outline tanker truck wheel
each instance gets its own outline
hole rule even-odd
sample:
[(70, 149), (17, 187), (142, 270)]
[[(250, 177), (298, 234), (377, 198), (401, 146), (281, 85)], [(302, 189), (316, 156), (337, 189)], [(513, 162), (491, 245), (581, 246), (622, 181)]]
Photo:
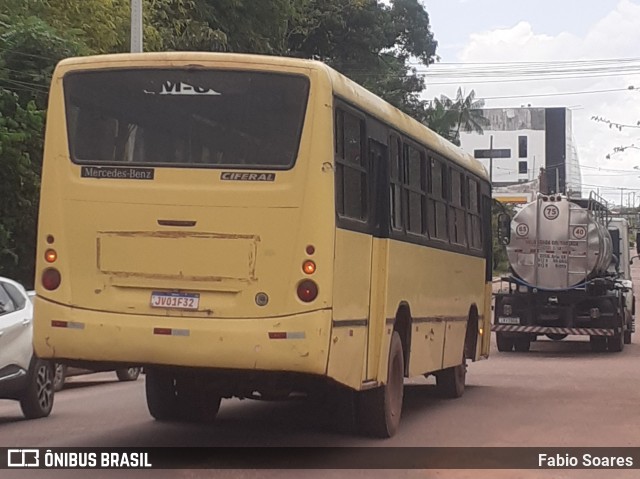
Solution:
[(511, 352), (514, 347), (514, 337), (505, 336), (505, 334), (500, 332), (496, 332), (496, 340), (498, 351), (503, 352)]
[(591, 350), (594, 352), (602, 352), (606, 351), (607, 347), (607, 341), (605, 337), (601, 336), (590, 336), (590, 342)]
[(518, 337), (516, 338), (514, 343), (515, 351), (518, 352), (527, 352), (530, 350), (531, 340), (529, 336), (521, 336), (523, 337)]
[(631, 344), (632, 340), (632, 331), (631, 331), (633, 320), (631, 314), (628, 310), (625, 310), (625, 318), (626, 320), (624, 328), (624, 344)]
[(606, 339), (607, 348), (609, 352), (621, 352), (624, 347), (624, 337), (623, 333), (612, 336), (608, 336)]

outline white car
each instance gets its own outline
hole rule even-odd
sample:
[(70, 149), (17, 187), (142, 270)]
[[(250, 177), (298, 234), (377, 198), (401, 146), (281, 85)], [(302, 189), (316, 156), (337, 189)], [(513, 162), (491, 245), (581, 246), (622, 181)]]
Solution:
[(53, 381), (53, 364), (35, 356), (32, 343), (33, 331), (33, 307), (26, 291), (19, 283), (0, 276), (0, 399), (11, 399), (20, 401), (20, 406), (25, 417), (29, 419), (48, 416), (52, 410), (54, 398)]

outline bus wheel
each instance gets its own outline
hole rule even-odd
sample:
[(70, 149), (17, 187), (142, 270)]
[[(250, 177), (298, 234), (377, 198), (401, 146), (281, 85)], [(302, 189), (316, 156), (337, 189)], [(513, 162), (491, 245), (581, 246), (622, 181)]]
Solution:
[(163, 421), (173, 421), (178, 420), (178, 412), (177, 392), (174, 379), (171, 375), (154, 370), (149, 370), (146, 375), (145, 384), (147, 406), (150, 413), (156, 420)]
[(400, 420), (403, 400), (404, 384), (404, 361), (402, 345), (399, 333), (395, 330), (391, 339), (388, 364), (388, 374), (387, 383), (383, 386), (372, 390), (359, 392), (357, 406), (358, 420), (361, 431), (369, 435), (381, 438), (390, 438), (397, 432)]
[(607, 347), (607, 341), (605, 337), (601, 336), (590, 336), (590, 342), (591, 350), (594, 352), (602, 352), (606, 351)]
[(503, 352), (511, 352), (514, 347), (514, 340), (512, 337), (506, 336), (502, 333), (496, 331), (496, 340), (498, 351)]
[(177, 390), (177, 396), (180, 419), (187, 422), (213, 422), (217, 415), (221, 402), (221, 396), (210, 393), (210, 390), (197, 381), (197, 378), (191, 378), (185, 379), (179, 378), (176, 380)]
[(623, 333), (620, 333), (613, 336), (606, 336), (606, 342), (607, 348), (609, 352), (621, 352), (624, 347), (624, 340)]
[(515, 339), (514, 344), (515, 351), (520, 352), (528, 352), (530, 349), (531, 341), (529, 337), (527, 336), (522, 336), (524, 337), (519, 337)]
[(462, 397), (465, 387), (467, 364), (463, 356), (463, 360), (462, 364), (442, 370), (435, 374), (436, 378), (436, 387), (439, 394), (443, 397), (451, 399)]

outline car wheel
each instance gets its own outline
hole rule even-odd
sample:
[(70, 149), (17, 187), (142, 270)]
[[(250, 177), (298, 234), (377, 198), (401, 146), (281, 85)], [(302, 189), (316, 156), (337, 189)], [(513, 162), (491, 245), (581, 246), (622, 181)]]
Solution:
[(139, 376), (141, 371), (141, 367), (129, 367), (131, 368), (117, 369), (116, 372), (117, 376), (120, 381), (133, 381), (137, 380)]
[(53, 375), (53, 365), (49, 362), (39, 359), (34, 356), (29, 373), (28, 385), (20, 400), (20, 405), (24, 416), (28, 419), (33, 419), (48, 416), (52, 410), (54, 398)]
[(53, 388), (55, 392), (57, 392), (63, 389), (66, 377), (66, 366), (59, 363), (55, 363), (53, 377)]

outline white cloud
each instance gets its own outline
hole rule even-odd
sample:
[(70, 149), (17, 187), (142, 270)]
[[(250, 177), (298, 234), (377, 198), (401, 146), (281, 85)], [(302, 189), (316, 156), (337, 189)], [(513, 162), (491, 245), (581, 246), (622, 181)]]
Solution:
[[(606, 117), (616, 122), (635, 125), (640, 119), (640, 73), (625, 75), (557, 80), (545, 78), (541, 81), (497, 83), (485, 82), (463, 85), (467, 92), (474, 88), (478, 97), (484, 98), (520, 95), (524, 98), (487, 100), (486, 107), (512, 107), (527, 104), (534, 106), (564, 106), (573, 108), (573, 129), (581, 164), (590, 167), (629, 169), (640, 164), (640, 150), (632, 149), (606, 157), (617, 146), (640, 144), (640, 129), (626, 128), (621, 131), (609, 128), (606, 124), (593, 121), (592, 116)], [(630, 0), (620, 0), (615, 9), (591, 26), (583, 37), (568, 33), (549, 35), (536, 33), (529, 22), (522, 21), (510, 27), (475, 33), (470, 35), (466, 44), (459, 52), (457, 61), (468, 63), (491, 62), (545, 62), (635, 58), (640, 58), (640, 5)], [(640, 188), (640, 178), (634, 174), (615, 176), (591, 176), (598, 171), (591, 169), (583, 169), (584, 183), (614, 187)], [(620, 92), (543, 97), (525, 97), (531, 95), (551, 93), (579, 92), (628, 88), (629, 84), (638, 87), (637, 91), (628, 90)], [(451, 96), (455, 95), (456, 85), (442, 87), (435, 85), (428, 87), (427, 97), (437, 96), (441, 93)], [(620, 198), (611, 190), (608, 199)], [(427, 85), (438, 81), (427, 78)], [(640, 60), (634, 64), (640, 69)]]

